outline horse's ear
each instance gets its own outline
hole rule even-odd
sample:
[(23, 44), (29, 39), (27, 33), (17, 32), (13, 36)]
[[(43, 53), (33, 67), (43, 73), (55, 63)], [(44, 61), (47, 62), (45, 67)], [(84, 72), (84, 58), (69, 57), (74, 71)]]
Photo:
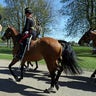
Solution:
[(8, 28), (10, 28), (10, 25), (8, 25)]
[(2, 30), (2, 25), (0, 23), (0, 33)]
[(93, 34), (96, 35), (96, 32), (94, 31), (89, 31)]

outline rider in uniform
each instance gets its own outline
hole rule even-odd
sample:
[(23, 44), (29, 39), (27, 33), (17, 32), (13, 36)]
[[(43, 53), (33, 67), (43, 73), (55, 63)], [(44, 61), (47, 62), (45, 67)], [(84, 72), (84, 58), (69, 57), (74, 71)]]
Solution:
[(17, 58), (21, 59), (25, 48), (27, 42), (27, 38), (31, 38), (30, 37), (32, 34), (32, 39), (35, 40), (36, 38), (36, 34), (37, 36), (35, 28), (34, 25), (35, 27), (35, 22), (34, 21), (32, 12), (30, 8), (28, 7), (26, 8), (25, 8), (26, 22), (24, 28), (22, 32), (22, 36), (19, 42), (20, 44), (20, 50), (17, 56)]

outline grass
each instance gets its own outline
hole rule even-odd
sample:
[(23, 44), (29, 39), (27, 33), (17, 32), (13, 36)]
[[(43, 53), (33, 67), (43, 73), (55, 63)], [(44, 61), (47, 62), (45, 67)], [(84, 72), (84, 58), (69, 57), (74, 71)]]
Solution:
[(1, 54), (0, 52), (0, 59), (4, 59), (11, 60), (13, 56), (10, 54)]
[(92, 54), (92, 49), (90, 47), (82, 46), (75, 46), (77, 47), (73, 47), (73, 48), (75, 51), (77, 55), (82, 56), (88, 56), (86, 55), (90, 56), (92, 55), (91, 52)]
[(0, 59), (8, 59), (6, 60), (11, 59), (12, 59), (12, 53), (11, 55), (12, 51), (12, 48), (4, 47), (0, 47)]
[(93, 57), (77, 57), (80, 59), (78, 61), (80, 65), (83, 69), (91, 71), (96, 69), (96, 56), (95, 58)]
[(84, 47), (80, 46), (76, 46), (78, 47), (73, 47), (74, 51), (75, 50), (78, 60), (78, 62), (82, 68), (89, 70), (93, 70), (96, 69), (96, 55), (92, 55), (92, 48), (83, 46)]
[[(89, 70), (93, 70), (96, 69), (96, 55), (92, 55), (92, 51), (91, 53), (92, 49), (90, 47), (86, 47), (78, 46), (77, 47), (73, 47), (74, 51), (75, 50), (78, 60), (78, 62), (82, 68)], [(9, 60), (7, 59), (11, 60), (12, 59), (12, 55), (11, 52), (12, 54), (12, 49), (10, 48), (4, 47), (0, 47), (0, 59), (5, 59)], [(40, 60), (39, 63), (41, 64), (45, 64), (44, 60)]]
[[(3, 54), (11, 54), (12, 52), (12, 48), (6, 47), (0, 47), (0, 55), (2, 53)], [(0, 56), (0, 57), (1, 57), (2, 56)]]

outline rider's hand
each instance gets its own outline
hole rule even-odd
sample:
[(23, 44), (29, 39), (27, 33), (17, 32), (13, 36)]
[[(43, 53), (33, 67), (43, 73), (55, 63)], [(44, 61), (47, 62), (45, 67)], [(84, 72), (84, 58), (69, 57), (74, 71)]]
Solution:
[(25, 34), (28, 34), (30, 32), (26, 31), (25, 30)]

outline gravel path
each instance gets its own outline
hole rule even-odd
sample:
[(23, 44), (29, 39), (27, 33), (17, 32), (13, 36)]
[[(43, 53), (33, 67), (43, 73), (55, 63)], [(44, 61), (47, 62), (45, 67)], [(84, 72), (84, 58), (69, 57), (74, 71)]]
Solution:
[[(55, 93), (53, 93), (47, 94), (43, 92), (44, 90), (45, 89), (49, 87), (50, 83), (50, 78), (48, 76), (48, 71), (46, 67), (46, 65), (39, 65), (39, 67), (37, 71), (35, 72), (34, 73), (32, 69), (24, 74), (24, 79), (20, 82), (16, 82), (10, 73), (8, 69), (8, 64), (11, 62), (8, 60), (0, 60), (0, 96), (96, 96), (96, 86), (93, 82), (94, 80), (89, 78), (92, 73), (93, 72), (87, 72), (83, 71), (85, 72), (81, 75), (79, 76), (67, 76), (63, 73), (60, 78), (59, 82), (60, 86), (60, 89)], [(18, 62), (15, 67), (15, 68), (18, 67), (20, 62)], [(19, 71), (18, 72), (19, 74)]]

